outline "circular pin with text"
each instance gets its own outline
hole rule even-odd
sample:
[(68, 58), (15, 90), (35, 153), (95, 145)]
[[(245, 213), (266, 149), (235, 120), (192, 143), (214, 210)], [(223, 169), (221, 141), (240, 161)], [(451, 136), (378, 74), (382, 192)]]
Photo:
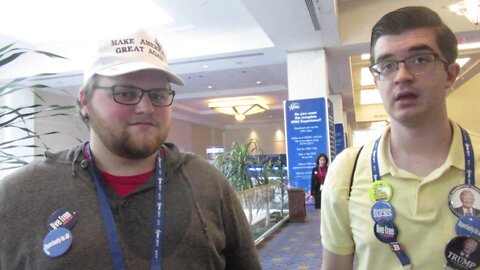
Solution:
[(382, 200), (386, 201), (390, 201), (393, 195), (393, 189), (391, 185), (387, 182), (383, 180), (379, 180), (372, 183), (369, 188), (369, 195), (370, 199), (374, 202)]
[(58, 257), (66, 253), (71, 246), (72, 242), (72, 235), (70, 231), (66, 228), (61, 227), (56, 229), (49, 232), (45, 238), (43, 242), (43, 250), (46, 255), (50, 257)]
[(457, 222), (455, 227), (457, 235), (466, 236), (472, 237), (478, 240), (480, 240), (480, 218), (473, 216), (462, 216)]
[(471, 237), (465, 236), (458, 236), (449, 241), (445, 249), (445, 257), (447, 261), (446, 266), (450, 267), (454, 269), (476, 269), (480, 264), (480, 254), (479, 241)]
[(471, 216), (480, 217), (480, 189), (475, 186), (471, 185), (458, 185), (451, 190), (448, 197), (448, 201), (450, 209), (457, 217), (467, 216)]
[(389, 202), (385, 201), (376, 201), (373, 205), (371, 209), (371, 215), (373, 219), (375, 222), (379, 222), (381, 220), (388, 220), (393, 221), (395, 217), (395, 212), (392, 205)]
[(398, 235), (398, 231), (397, 227), (393, 221), (387, 220), (381, 220), (377, 222), (376, 222), (374, 226), (374, 233), (377, 239), (384, 243), (389, 243), (396, 242), (397, 240)]
[(69, 229), (71, 229), (75, 226), (76, 222), (76, 214), (75, 212), (71, 212), (65, 208), (60, 208), (52, 213), (49, 217), (47, 221), (47, 224), (49, 231), (62, 227)]

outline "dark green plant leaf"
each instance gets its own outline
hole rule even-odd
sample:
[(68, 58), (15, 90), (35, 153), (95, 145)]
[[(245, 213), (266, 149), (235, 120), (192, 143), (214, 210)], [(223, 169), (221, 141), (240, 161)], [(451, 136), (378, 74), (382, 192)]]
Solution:
[(2, 59), (0, 57), (0, 67), (5, 65), (13, 61), (25, 53), (27, 52), (18, 52), (20, 53), (15, 53), (7, 57)]
[(0, 53), (2, 53), (2, 52), (7, 50), (15, 44), (16, 43), (12, 43), (10, 44), (5, 46), (1, 48), (0, 49)]

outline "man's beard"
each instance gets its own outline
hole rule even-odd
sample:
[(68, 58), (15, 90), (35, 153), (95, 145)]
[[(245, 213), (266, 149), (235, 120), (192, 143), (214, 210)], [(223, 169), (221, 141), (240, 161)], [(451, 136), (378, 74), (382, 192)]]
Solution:
[(118, 138), (111, 138), (108, 142), (102, 141), (108, 149), (115, 154), (121, 157), (134, 160), (138, 160), (146, 158), (158, 151), (163, 141), (159, 135), (152, 139), (150, 143), (144, 143), (140, 144), (131, 139), (131, 135), (127, 132), (122, 132)]
[(134, 134), (125, 130), (119, 131), (113, 131), (104, 125), (99, 117), (94, 110), (91, 110), (90, 115), (90, 127), (97, 135), (97, 136), (107, 149), (114, 154), (125, 159), (138, 160), (146, 158), (158, 151), (165, 140), (165, 136), (160, 129), (157, 130), (155, 135), (140, 141), (133, 138)]

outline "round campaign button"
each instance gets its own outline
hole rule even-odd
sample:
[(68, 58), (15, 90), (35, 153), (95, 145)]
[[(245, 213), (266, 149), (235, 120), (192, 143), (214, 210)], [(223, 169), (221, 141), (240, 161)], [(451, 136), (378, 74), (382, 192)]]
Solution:
[(393, 221), (395, 217), (395, 212), (393, 207), (389, 202), (385, 201), (376, 201), (373, 205), (371, 209), (371, 215), (373, 219), (375, 222), (379, 222), (381, 220), (388, 220)]
[(457, 235), (466, 236), (472, 237), (478, 239), (476, 240), (480, 240), (480, 218), (473, 216), (462, 216), (457, 222), (455, 227)]
[(76, 214), (75, 212), (71, 212), (65, 208), (60, 208), (52, 213), (49, 217), (47, 221), (47, 226), (49, 230), (50, 231), (62, 227), (69, 229), (71, 229), (75, 226), (76, 222)]
[(454, 269), (476, 269), (480, 264), (480, 248), (478, 248), (479, 244), (478, 240), (467, 236), (458, 236), (450, 240), (445, 249), (445, 257), (447, 261), (446, 266), (450, 267)]
[(387, 182), (383, 180), (379, 180), (372, 183), (369, 188), (369, 195), (370, 199), (374, 202), (381, 200), (390, 201), (393, 195), (393, 189), (391, 185)]
[(72, 236), (70, 231), (66, 228), (61, 227), (56, 229), (49, 232), (45, 238), (43, 242), (43, 250), (46, 255), (50, 257), (57, 257), (62, 255), (67, 252), (70, 247), (72, 243)]
[(397, 240), (398, 235), (398, 231), (397, 227), (393, 221), (387, 220), (381, 220), (377, 222), (376, 222), (374, 226), (374, 233), (377, 239), (384, 243), (389, 243), (396, 242)]
[(473, 216), (480, 217), (480, 189), (475, 186), (471, 185), (467, 185), (459, 185), (453, 188), (450, 192), (448, 197), (448, 201), (450, 209), (457, 217), (468, 216)]

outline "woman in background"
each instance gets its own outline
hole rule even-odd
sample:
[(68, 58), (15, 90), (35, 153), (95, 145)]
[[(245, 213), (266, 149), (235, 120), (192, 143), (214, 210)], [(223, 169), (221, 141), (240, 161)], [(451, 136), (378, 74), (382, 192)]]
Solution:
[(312, 169), (311, 180), (311, 196), (314, 196), (315, 202), (315, 209), (320, 209), (321, 205), (321, 193), (328, 167), (328, 158), (326, 154), (322, 153), (321, 153), (316, 157), (316, 162), (317, 166)]

